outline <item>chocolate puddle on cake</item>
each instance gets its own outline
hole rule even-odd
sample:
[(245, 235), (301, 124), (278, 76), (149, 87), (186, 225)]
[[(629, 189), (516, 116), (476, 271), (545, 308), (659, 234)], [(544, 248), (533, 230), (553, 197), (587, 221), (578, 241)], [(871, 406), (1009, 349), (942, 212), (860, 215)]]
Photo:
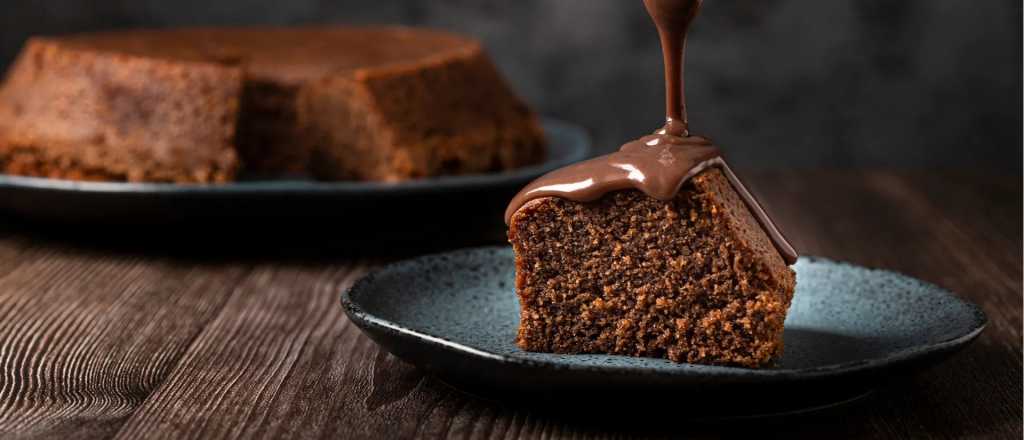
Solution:
[(623, 145), (619, 151), (551, 172), (528, 185), (509, 204), (505, 217), (517, 259), (516, 286), (522, 308), (517, 344), (525, 350), (566, 353), (604, 353), (662, 357), (677, 361), (758, 367), (766, 365), (782, 351), (782, 326), (795, 286), (795, 275), (788, 265), (794, 263), (798, 255), (756, 200), (725, 163), (719, 151), (707, 138), (690, 135), (685, 108), (682, 75), (686, 33), (702, 4), (701, 0), (647, 0), (643, 1), (657, 27), (663, 49), (666, 85), (666, 124), (659, 131)]

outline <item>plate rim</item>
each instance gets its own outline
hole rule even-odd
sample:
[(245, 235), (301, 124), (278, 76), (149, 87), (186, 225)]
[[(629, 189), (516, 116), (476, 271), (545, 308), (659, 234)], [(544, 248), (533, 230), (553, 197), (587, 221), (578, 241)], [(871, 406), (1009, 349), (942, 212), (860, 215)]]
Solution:
[(587, 158), (594, 152), (592, 139), (588, 131), (578, 124), (555, 118), (541, 117), (539, 121), (550, 141), (552, 132), (557, 132), (570, 140), (565, 157), (546, 160), (541, 163), (518, 168), (509, 171), (417, 179), (395, 183), (339, 181), (333, 182), (289, 179), (244, 181), (219, 184), (80, 181), (16, 175), (0, 173), (0, 188), (98, 193), (112, 194), (121, 193), (176, 194), (235, 194), (308, 192), (329, 193), (377, 193), (381, 194), (423, 192), (471, 187), (486, 188), (507, 184), (509, 179), (532, 177)]
[(588, 365), (574, 365), (528, 359), (479, 349), (439, 336), (430, 335), (377, 316), (362, 309), (351, 297), (353, 292), (365, 288), (386, 271), (413, 264), (418, 261), (459, 254), (504, 251), (510, 250), (510, 246), (483, 246), (429, 254), (394, 262), (375, 269), (354, 282), (349, 288), (343, 289), (340, 295), (341, 304), (346, 314), (363, 332), (367, 332), (364, 326), (372, 326), (408, 338), (428, 342), (456, 354), (467, 354), (508, 365), (547, 370), (563, 370), (619, 376), (646, 375), (678, 379), (700, 377), (723, 379), (744, 380), (762, 383), (824, 379), (870, 372), (902, 365), (935, 354), (939, 354), (964, 346), (979, 336), (988, 325), (988, 317), (980, 307), (937, 285), (899, 272), (886, 269), (867, 267), (819, 256), (803, 255), (799, 258), (804, 261), (827, 263), (899, 276), (920, 284), (932, 291), (949, 296), (970, 311), (973, 319), (972, 329), (964, 334), (945, 340), (901, 349), (886, 356), (839, 363), (809, 368), (763, 369), (684, 363), (678, 364), (687, 368), (659, 370), (630, 366)]

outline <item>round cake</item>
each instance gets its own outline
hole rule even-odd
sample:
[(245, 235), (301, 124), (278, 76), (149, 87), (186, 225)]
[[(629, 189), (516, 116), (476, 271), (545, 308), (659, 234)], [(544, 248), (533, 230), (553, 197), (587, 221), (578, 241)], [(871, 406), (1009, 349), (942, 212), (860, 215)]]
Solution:
[(543, 136), (535, 115), (509, 88), (476, 40), (444, 32), (397, 27), (227, 28), (122, 31), (29, 39), (0, 88), (0, 171), (12, 174), (88, 180), (177, 182), (221, 182), (234, 180), (241, 170), (258, 175), (310, 174), (325, 180), (398, 180), (447, 174), (465, 174), (513, 168), (541, 161), (544, 155)]

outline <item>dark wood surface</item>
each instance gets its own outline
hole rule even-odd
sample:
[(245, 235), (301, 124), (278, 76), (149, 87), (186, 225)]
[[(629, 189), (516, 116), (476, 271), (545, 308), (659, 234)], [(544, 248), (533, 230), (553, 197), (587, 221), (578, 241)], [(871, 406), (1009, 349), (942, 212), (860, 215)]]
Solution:
[(594, 420), (513, 403), (485, 400), (454, 390), (382, 351), (347, 320), (338, 305), (338, 292), (384, 259), (338, 257), (327, 251), (308, 256), (276, 256), (273, 248), (240, 256), (212, 256), (213, 250), (163, 252), (158, 248), (128, 250), (53, 236), (49, 230), (0, 219), (0, 438), (405, 438), (409, 437), (512, 438), (604, 437), (636, 434), (705, 437), (749, 433), (805, 438), (1022, 438), (1022, 197), (1020, 176), (1001, 177), (936, 173), (824, 171), (798, 174), (749, 174), (747, 178), (800, 251), (895, 270), (941, 285), (982, 306), (991, 323), (977, 341), (950, 360), (912, 376), (895, 380), (859, 402), (814, 414), (739, 422), (694, 424), (662, 419)]

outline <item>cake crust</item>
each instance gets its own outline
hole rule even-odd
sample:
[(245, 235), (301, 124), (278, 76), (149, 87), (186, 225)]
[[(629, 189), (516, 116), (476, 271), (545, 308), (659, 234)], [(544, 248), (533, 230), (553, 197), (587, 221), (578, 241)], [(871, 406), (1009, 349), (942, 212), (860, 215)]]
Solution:
[(511, 217), (509, 237), (516, 254), (516, 288), (520, 303), (520, 327), (515, 341), (524, 350), (561, 353), (600, 353), (667, 358), (673, 361), (757, 367), (768, 365), (782, 352), (783, 323), (795, 288), (795, 273), (788, 267), (721, 171), (712, 168), (689, 180), (672, 201), (663, 202), (635, 190), (614, 191), (594, 202), (580, 203), (554, 197), (539, 198), (526, 203)]
[(544, 137), (536, 116), (508, 88), (480, 45), (474, 43), (416, 65), (398, 65), (331, 76), (304, 86), (299, 95), (298, 118), (313, 145), (314, 175), (327, 180), (347, 179), (393, 181), (431, 176), (490, 172), (516, 168), (538, 162), (544, 157)]
[(171, 62), (128, 55), (77, 50), (50, 39), (32, 39), (15, 62), (0, 90), (0, 168), (7, 173), (68, 179), (191, 182), (222, 182), (233, 179), (239, 160), (233, 147), (242, 74), (237, 67), (197, 62)]

